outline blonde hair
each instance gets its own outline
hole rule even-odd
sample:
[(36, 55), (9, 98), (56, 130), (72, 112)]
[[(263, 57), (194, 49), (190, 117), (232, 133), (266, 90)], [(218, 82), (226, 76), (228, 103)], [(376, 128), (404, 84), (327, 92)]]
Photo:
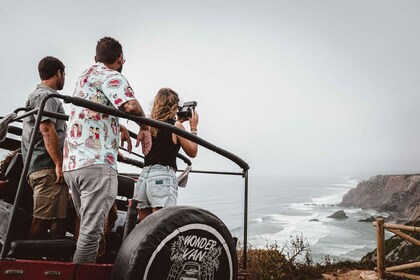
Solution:
[[(161, 88), (155, 97), (152, 109), (151, 116), (152, 119), (161, 121), (166, 122), (173, 117), (174, 112), (178, 106), (179, 100), (178, 94), (170, 88)], [(151, 127), (151, 134), (154, 138), (157, 134), (159, 129)]]

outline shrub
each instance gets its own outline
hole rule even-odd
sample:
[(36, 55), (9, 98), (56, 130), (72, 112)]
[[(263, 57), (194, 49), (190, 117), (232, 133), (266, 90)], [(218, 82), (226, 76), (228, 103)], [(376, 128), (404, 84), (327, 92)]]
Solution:
[[(310, 252), (309, 245), (305, 238), (301, 234), (301, 236), (290, 237), (290, 241), (281, 246), (276, 242), (270, 245), (265, 249), (248, 248), (248, 254), (247, 271), (249, 280), (265, 280), (272, 279), (305, 280), (322, 279), (320, 271), (314, 264), (310, 256)], [(243, 250), (238, 251), (239, 263), (242, 264), (243, 260)], [(300, 257), (300, 263), (296, 260)]]

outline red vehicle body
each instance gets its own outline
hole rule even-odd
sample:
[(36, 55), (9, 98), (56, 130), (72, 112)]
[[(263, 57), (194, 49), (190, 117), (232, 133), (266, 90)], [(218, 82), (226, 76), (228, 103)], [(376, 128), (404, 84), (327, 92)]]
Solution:
[(1, 279), (8, 280), (18, 279), (23, 280), (46, 279), (58, 279), (62, 280), (85, 279), (111, 279), (113, 264), (79, 264), (79, 265), (69, 262), (38, 261), (32, 260), (2, 260), (0, 263), (0, 271)]

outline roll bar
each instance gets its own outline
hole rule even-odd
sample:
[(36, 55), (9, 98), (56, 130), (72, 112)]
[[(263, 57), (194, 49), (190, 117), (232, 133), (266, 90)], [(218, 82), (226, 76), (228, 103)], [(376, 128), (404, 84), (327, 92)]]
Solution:
[[(23, 110), (27, 112), (17, 117), (13, 121), (20, 120), (30, 115), (37, 114), (34, 126), (39, 127), (43, 115), (59, 119), (67, 120), (69, 116), (62, 114), (44, 111), (45, 106), (47, 99), (55, 97), (61, 99), (66, 103), (71, 103), (75, 105), (93, 110), (99, 112), (131, 120), (137, 123), (147, 125), (161, 129), (168, 130), (175, 134), (192, 141), (236, 163), (242, 170), (241, 174), (245, 179), (244, 219), (244, 250), (243, 267), (246, 271), (247, 263), (247, 231), (248, 209), (248, 174), (249, 166), (246, 162), (236, 155), (210, 143), (201, 138), (186, 131), (164, 122), (153, 120), (145, 117), (135, 116), (123, 111), (77, 97), (66, 96), (59, 94), (49, 94), (43, 98), (39, 107), (31, 110), (26, 108), (19, 108), (14, 112)], [(11, 238), (11, 229), (16, 221), (17, 208), (23, 192), (23, 183), (26, 178), (28, 171), (34, 148), (35, 140), (39, 129), (34, 129), (31, 136), (30, 145), (28, 149), (28, 154), (25, 160), (16, 195), (12, 210), (2, 250), (1, 249), (0, 259), (4, 259), (10, 248)], [(186, 159), (191, 163), (188, 158), (184, 157)]]

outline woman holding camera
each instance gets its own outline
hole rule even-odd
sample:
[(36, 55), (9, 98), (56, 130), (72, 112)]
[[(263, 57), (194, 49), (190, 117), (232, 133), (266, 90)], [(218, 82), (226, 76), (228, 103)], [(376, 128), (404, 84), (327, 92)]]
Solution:
[[(164, 207), (176, 205), (178, 194), (178, 184), (176, 176), (177, 165), (176, 164), (176, 157), (181, 147), (188, 156), (193, 158), (197, 155), (198, 145), (190, 140), (181, 137), (167, 130), (160, 130), (156, 128), (151, 128), (152, 142), (152, 147), (149, 153), (145, 157), (145, 164), (135, 187), (133, 199), (138, 201), (137, 209), (140, 221), (150, 214)], [(151, 119), (162, 121), (174, 125), (180, 129), (185, 130), (182, 123), (187, 119), (180, 119), (176, 120), (176, 115), (178, 108), (179, 98), (177, 93), (169, 88), (162, 88), (158, 92), (155, 98), (151, 114)], [(197, 113), (193, 108), (190, 119), (188, 117), (191, 133), (197, 135), (197, 129), (199, 118)]]

